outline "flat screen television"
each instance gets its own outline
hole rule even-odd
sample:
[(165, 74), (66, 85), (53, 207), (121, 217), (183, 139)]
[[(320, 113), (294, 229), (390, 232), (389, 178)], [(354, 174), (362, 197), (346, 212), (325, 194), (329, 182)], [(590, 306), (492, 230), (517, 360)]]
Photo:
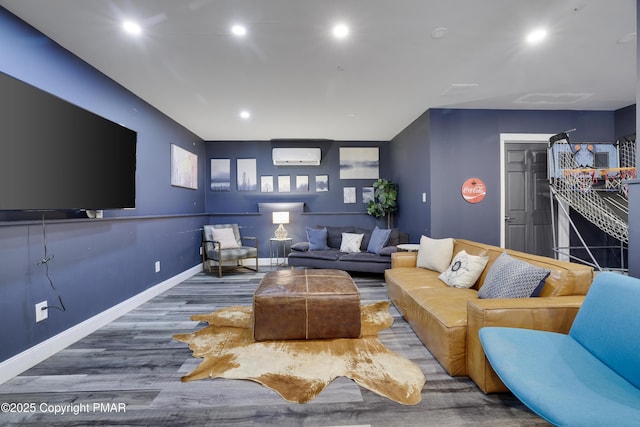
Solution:
[(35, 210), (118, 209), (135, 207), (136, 152), (137, 132), (106, 119), (8, 75), (0, 73), (0, 211)]

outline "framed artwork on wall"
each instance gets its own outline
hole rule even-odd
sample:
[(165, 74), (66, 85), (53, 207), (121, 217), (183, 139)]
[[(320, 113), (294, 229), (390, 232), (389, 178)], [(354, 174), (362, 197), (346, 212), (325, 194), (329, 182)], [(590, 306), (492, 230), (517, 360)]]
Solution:
[(340, 179), (379, 179), (379, 147), (340, 147)]
[(210, 187), (211, 191), (219, 192), (223, 192), (230, 191), (230, 159), (210, 159)]
[(343, 190), (343, 200), (345, 204), (351, 204), (356, 203), (356, 187), (344, 187)]
[(364, 204), (368, 204), (368, 202), (374, 200), (374, 187), (363, 187), (362, 190), (362, 200)]
[(237, 187), (238, 191), (257, 191), (257, 177), (256, 158), (248, 158), (246, 159), (237, 159)]
[(272, 174), (267, 176), (261, 176), (261, 192), (267, 192), (265, 193), (274, 192), (274, 182)]
[(308, 175), (297, 175), (296, 178), (296, 191), (301, 192), (308, 192), (309, 190), (309, 179)]
[(197, 155), (186, 150), (174, 144), (171, 144), (171, 185), (191, 189), (198, 189), (198, 159)]
[(329, 191), (329, 176), (327, 175), (316, 175), (315, 180), (315, 191), (318, 192), (325, 192)]
[(278, 178), (278, 192), (290, 192), (291, 186), (290, 180), (290, 176), (288, 175), (279, 175)]

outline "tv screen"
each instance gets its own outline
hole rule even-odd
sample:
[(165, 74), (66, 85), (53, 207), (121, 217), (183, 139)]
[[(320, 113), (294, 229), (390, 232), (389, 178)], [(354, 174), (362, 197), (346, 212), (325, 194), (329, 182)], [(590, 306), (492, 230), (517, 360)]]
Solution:
[(0, 210), (59, 210), (82, 209), (118, 209), (135, 207), (136, 132), (5, 74), (0, 74)]

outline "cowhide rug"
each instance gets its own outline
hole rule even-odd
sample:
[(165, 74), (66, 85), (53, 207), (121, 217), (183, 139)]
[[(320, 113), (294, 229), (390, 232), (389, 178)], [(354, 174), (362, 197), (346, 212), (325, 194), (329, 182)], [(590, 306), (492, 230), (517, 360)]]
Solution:
[(269, 341), (257, 342), (253, 340), (251, 307), (237, 306), (221, 309), (209, 314), (195, 315), (190, 319), (207, 322), (209, 326), (193, 333), (173, 335), (173, 339), (188, 343), (194, 357), (205, 358), (196, 369), (182, 378), (183, 382), (208, 378), (220, 378), (252, 380), (272, 389), (290, 402), (305, 403), (313, 399), (338, 376), (348, 377), (364, 388), (402, 404), (413, 405), (421, 401), (421, 391), (426, 380), (421, 370), (416, 364), (386, 348), (377, 337), (379, 331), (391, 326), (393, 319), (388, 312), (389, 302), (380, 302), (362, 307), (362, 328), (361, 339), (347, 339), (284, 341)]

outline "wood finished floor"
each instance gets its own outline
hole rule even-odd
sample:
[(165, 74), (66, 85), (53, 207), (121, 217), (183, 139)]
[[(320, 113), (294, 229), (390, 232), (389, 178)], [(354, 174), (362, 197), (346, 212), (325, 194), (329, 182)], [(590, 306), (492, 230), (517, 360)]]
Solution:
[[(274, 392), (250, 381), (214, 379), (181, 383), (180, 378), (198, 365), (201, 359), (193, 358), (186, 344), (171, 339), (173, 334), (195, 331), (205, 325), (189, 320), (192, 314), (207, 313), (226, 306), (250, 304), (255, 289), (268, 268), (263, 268), (260, 273), (231, 272), (221, 279), (205, 274), (199, 274), (181, 283), (18, 376), (0, 386), (0, 402), (35, 403), (36, 411), (24, 413), (0, 413), (0, 425), (53, 425), (76, 426), (99, 425), (138, 426), (485, 426), (519, 426), (548, 425), (509, 394), (484, 395), (469, 378), (451, 378), (434, 359), (392, 305), (391, 312), (395, 321), (391, 328), (380, 333), (380, 340), (391, 349), (417, 363), (428, 379), (422, 393), (422, 402), (414, 406), (401, 405), (361, 388), (347, 378), (338, 378), (313, 401), (306, 404), (290, 404)], [(363, 304), (387, 299), (382, 275), (355, 275)], [(54, 414), (55, 408), (79, 413)]]

